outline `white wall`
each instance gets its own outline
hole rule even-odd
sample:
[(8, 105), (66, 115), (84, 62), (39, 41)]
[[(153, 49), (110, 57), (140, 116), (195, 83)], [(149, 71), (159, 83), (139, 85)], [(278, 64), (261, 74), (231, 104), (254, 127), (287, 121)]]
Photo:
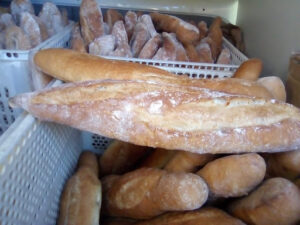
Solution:
[(264, 63), (263, 75), (277, 75), (284, 79), (285, 79), (288, 71), (288, 62), (290, 54), (293, 50), (300, 49), (300, 0), (239, 0), (237, 20), (237, 25), (241, 26), (244, 32), (245, 38), (247, 55), (250, 57), (257, 57), (262, 59)]

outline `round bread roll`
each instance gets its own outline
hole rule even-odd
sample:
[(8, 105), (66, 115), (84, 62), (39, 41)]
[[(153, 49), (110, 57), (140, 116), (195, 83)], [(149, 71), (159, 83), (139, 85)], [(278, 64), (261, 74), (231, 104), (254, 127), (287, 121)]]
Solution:
[(248, 196), (242, 199), (235, 201), (229, 206), (229, 210), (234, 216), (239, 218), (248, 224), (255, 225), (289, 225), (296, 224), (296, 222), (300, 220), (300, 191), (298, 187), (294, 184), (288, 180), (283, 178), (273, 178), (266, 181), (257, 189)]
[(252, 58), (254, 59), (250, 59), (242, 63), (235, 73), (234, 73), (233, 77), (236, 78), (244, 79), (249, 80), (256, 81), (260, 75), (262, 70), (262, 62), (260, 59)]
[(264, 160), (259, 154), (251, 153), (253, 154), (232, 155), (220, 158), (210, 162), (203, 167), (197, 174), (201, 176), (207, 183), (212, 197), (239, 197), (247, 194), (262, 181), (265, 175), (266, 169), (266, 165)]
[(264, 77), (257, 80), (257, 82), (261, 84), (263, 86), (273, 95), (275, 99), (286, 102), (286, 92), (284, 84), (280, 78), (275, 76), (270, 76), (268, 77)]

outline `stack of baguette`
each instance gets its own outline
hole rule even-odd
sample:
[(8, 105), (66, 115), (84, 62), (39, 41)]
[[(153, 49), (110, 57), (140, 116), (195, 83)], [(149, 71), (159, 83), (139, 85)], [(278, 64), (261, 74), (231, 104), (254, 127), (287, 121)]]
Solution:
[(61, 12), (56, 6), (56, 5), (50, 2), (45, 2), (43, 6), (37, 17), (35, 14), (33, 6), (30, 0), (12, 0), (9, 8), (6, 12), (0, 13), (0, 49), (24, 50), (28, 50), (35, 47), (41, 43), (45, 40), (59, 32), (68, 24), (68, 17), (67, 12), (65, 9)]
[[(112, 143), (99, 159), (100, 176), (103, 187), (101, 192), (103, 197), (101, 213), (95, 199), (88, 197), (96, 194), (82, 194), (74, 199), (77, 213), (70, 209), (65, 211), (66, 204), (74, 203), (62, 197), (59, 224), (76, 224), (67, 221), (82, 221), (82, 218), (95, 218), (92, 222), (84, 224), (99, 224), (99, 218), (93, 216), (96, 208), (101, 216), (101, 224), (190, 224), (262, 224), (289, 225), (296, 224), (300, 219), (300, 191), (298, 187), (300, 171), (300, 113), (299, 109), (285, 102), (285, 91), (282, 81), (276, 77), (259, 78), (262, 63), (256, 58), (243, 63), (232, 78), (203, 80), (174, 75), (160, 69), (139, 64), (109, 60), (87, 54), (65, 49), (46, 49), (37, 53), (34, 58), (35, 63), (40, 70), (49, 75), (69, 83), (35, 92), (22, 94), (11, 99), (11, 104), (23, 108), (41, 120), (53, 121), (119, 140)], [(78, 191), (83, 187), (79, 184), (89, 176), (75, 173), (77, 183), (68, 182), (65, 188)], [(81, 208), (89, 208), (88, 213)]]
[(80, 6), (80, 23), (73, 30), (71, 42), (71, 48), (81, 52), (89, 52), (90, 54), (104, 56), (114, 56), (121, 57), (176, 61), (183, 61), (224, 64), (231, 64), (231, 55), (229, 49), (222, 49), (222, 39), (223, 37), (221, 27), (222, 22), (221, 18), (217, 17), (208, 29), (206, 22), (202, 21), (197, 22), (191, 21), (187, 22), (177, 17), (165, 14), (155, 13), (145, 14), (128, 11), (124, 16), (114, 9), (108, 9), (103, 17), (102, 11), (96, 0), (83, 0)]

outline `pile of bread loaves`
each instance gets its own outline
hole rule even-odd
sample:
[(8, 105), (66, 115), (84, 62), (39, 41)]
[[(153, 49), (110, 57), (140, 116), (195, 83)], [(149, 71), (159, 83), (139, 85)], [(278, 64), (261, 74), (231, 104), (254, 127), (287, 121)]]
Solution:
[(187, 22), (177, 17), (169, 15), (157, 13), (143, 14), (140, 12), (136, 13), (132, 11), (128, 11), (124, 16), (114, 9), (107, 10), (103, 18), (101, 9), (96, 0), (83, 0), (80, 7), (80, 25), (74, 26), (71, 43), (71, 48), (81, 52), (88, 52), (93, 55), (108, 56), (162, 60), (200, 62), (206, 63), (231, 64), (231, 57), (229, 49), (225, 48), (222, 49), (222, 39), (223, 37), (221, 27), (222, 22), (221, 18), (217, 17), (208, 29), (206, 24), (203, 20), (197, 24), (194, 22)]
[(19, 95), (11, 99), (11, 105), (22, 107), (39, 119), (56, 122), (118, 140), (113, 142), (99, 159), (90, 153), (84, 153), (80, 158), (77, 171), (66, 184), (61, 200), (58, 224), (98, 224), (101, 216), (101, 224), (169, 225), (180, 224), (218, 224), (293, 225), (300, 221), (300, 191), (299, 187), (300, 165), (300, 110), (292, 105), (285, 103), (286, 94), (282, 81), (276, 77), (258, 78), (261, 70), (261, 61), (253, 59), (242, 64), (232, 78), (216, 79), (191, 79), (185, 76), (178, 76), (157, 68), (139, 64), (120, 61), (114, 61), (67, 49), (46, 49), (38, 52), (34, 58), (35, 65), (46, 74), (69, 83), (56, 87)]
[(67, 12), (65, 9), (60, 12), (56, 5), (50, 2), (45, 2), (42, 7), (41, 11), (39, 12), (38, 16), (35, 16), (34, 8), (30, 0), (12, 0), (9, 9), (5, 9), (0, 15), (0, 49), (24, 50), (28, 50), (35, 47), (41, 43), (45, 40), (59, 32), (68, 24), (68, 17)]

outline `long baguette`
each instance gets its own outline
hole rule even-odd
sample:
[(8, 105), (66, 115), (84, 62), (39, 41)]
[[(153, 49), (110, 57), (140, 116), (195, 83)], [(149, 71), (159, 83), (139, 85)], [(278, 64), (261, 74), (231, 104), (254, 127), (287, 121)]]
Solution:
[(260, 84), (250, 81), (238, 79), (216, 79), (212, 80), (204, 79), (191, 79), (187, 77), (175, 75), (161, 69), (149, 66), (139, 64), (120, 61), (115, 61), (66, 49), (46, 49), (38, 52), (34, 57), (34, 61), (38, 68), (45, 73), (63, 81), (70, 82), (104, 79), (129, 80), (141, 80), (154, 81), (163, 84), (174, 84), (184, 86), (194, 86), (199, 88), (208, 89), (215, 91), (219, 91), (231, 94), (254, 96), (264, 98), (274, 98), (268, 90)]
[(199, 88), (176, 85), (158, 84), (154, 82), (138, 81), (123, 81), (105, 80), (103, 81), (93, 81), (71, 84), (67, 84), (57, 87), (20, 95), (11, 100), (12, 105), (20, 106), (37, 117), (43, 120), (53, 121), (91, 132), (139, 145), (169, 149), (179, 149), (199, 153), (268, 152), (273, 152), (300, 149), (300, 113), (299, 109), (291, 105), (273, 100), (260, 99), (243, 96), (235, 96)]

